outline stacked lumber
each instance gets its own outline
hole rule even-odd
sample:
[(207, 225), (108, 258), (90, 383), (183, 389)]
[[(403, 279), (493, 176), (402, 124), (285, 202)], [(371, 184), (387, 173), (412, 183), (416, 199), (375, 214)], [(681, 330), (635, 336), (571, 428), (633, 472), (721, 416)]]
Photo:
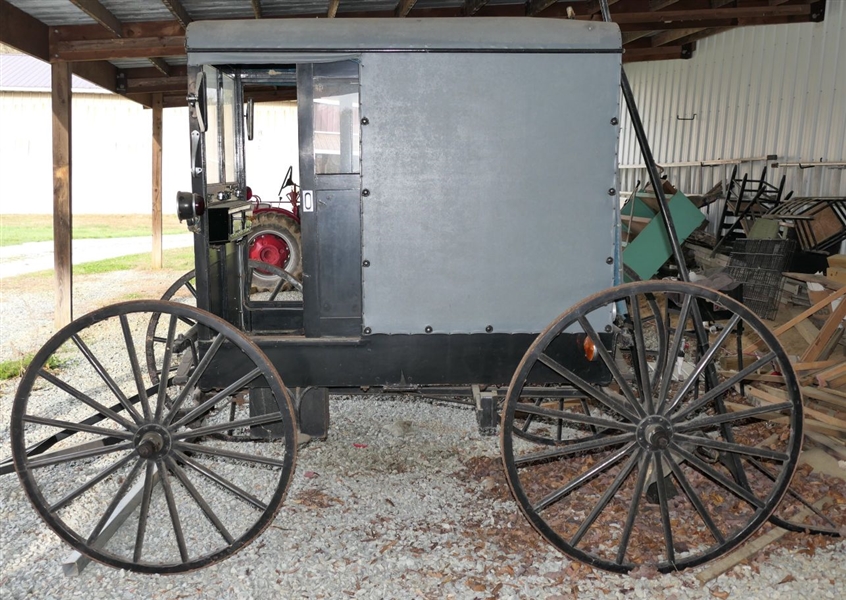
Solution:
[[(793, 329), (809, 344), (800, 356), (792, 357), (792, 364), (800, 384), (804, 408), (806, 440), (825, 449), (840, 460), (846, 460), (846, 356), (836, 348), (839, 341), (843, 338), (846, 315), (846, 286), (829, 280), (825, 277), (804, 275), (800, 278), (807, 281), (813, 279), (825, 285), (826, 291), (818, 301), (774, 330), (776, 336), (782, 336)], [(770, 373), (755, 373), (748, 377), (744, 392), (762, 404), (783, 402), (787, 397), (783, 387), (784, 381), (782, 375)], [(744, 353), (754, 353), (760, 343), (753, 342), (744, 347)], [(818, 318), (817, 325), (812, 321)]]

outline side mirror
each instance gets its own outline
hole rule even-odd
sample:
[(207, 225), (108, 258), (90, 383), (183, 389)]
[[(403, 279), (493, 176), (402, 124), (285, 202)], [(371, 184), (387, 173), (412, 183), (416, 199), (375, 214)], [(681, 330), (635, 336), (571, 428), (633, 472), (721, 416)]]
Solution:
[(206, 79), (205, 72), (201, 72), (196, 76), (194, 89), (188, 93), (187, 99), (192, 115), (197, 120), (199, 132), (205, 133), (207, 129), (207, 98)]
[(254, 138), (254, 115), (255, 111), (254, 100), (253, 98), (249, 98), (247, 102), (246, 119), (247, 139), (251, 142)]

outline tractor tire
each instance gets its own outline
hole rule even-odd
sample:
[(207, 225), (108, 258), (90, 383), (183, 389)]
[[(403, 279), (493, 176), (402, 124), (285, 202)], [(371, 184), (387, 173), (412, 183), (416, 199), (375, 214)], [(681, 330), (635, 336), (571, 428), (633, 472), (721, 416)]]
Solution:
[[(280, 213), (269, 211), (256, 214), (253, 218), (252, 228), (248, 238), (249, 252), (249, 259), (270, 264), (286, 271), (299, 281), (302, 281), (302, 264), (301, 235), (299, 223), (288, 216)], [(274, 289), (280, 278), (270, 272), (264, 273), (256, 269), (252, 278), (252, 286), (258, 289)], [(261, 247), (272, 248), (276, 243), (268, 245), (268, 241), (281, 242), (288, 248), (288, 257), (284, 261), (272, 251), (261, 251)], [(290, 284), (285, 283), (282, 289), (290, 289)], [(269, 240), (264, 236), (270, 236), (276, 240)]]

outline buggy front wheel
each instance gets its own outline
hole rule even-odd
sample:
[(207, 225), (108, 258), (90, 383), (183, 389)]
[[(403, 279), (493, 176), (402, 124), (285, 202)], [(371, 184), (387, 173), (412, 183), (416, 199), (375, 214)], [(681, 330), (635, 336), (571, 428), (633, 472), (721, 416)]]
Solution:
[[(15, 469), (33, 506), (49, 527), (74, 548), (94, 560), (119, 568), (146, 573), (173, 573), (189, 571), (223, 560), (252, 541), (272, 522), (283, 501), (294, 468), (296, 445), (292, 403), (276, 370), (259, 348), (232, 325), (196, 307), (161, 301), (134, 301), (109, 306), (84, 316), (62, 329), (37, 353), (20, 384), (12, 409), (11, 437)], [(156, 368), (157, 384), (139, 362), (152, 316), (157, 324), (155, 335), (164, 339)], [(277, 440), (271, 443), (235, 442), (219, 434), (245, 439), (269, 430)], [(261, 411), (250, 407), (250, 397), (262, 395)]]

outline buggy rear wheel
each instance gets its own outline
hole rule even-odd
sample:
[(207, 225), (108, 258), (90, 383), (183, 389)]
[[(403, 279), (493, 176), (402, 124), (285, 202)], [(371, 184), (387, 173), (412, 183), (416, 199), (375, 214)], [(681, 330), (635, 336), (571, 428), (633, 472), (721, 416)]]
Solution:
[[(272, 522), (283, 501), (295, 464), (296, 445), (292, 404), (278, 373), (259, 348), (230, 324), (197, 308), (160, 301), (136, 301), (113, 305), (83, 316), (58, 332), (36, 355), (19, 385), (12, 411), (12, 447), (15, 469), (30, 500), (47, 525), (75, 549), (93, 559), (118, 568), (147, 573), (187, 572), (222, 560), (250, 543)], [(157, 372), (168, 374), (155, 386), (138, 361), (151, 315), (155, 315), (165, 342)], [(261, 430), (272, 430), (279, 440), (271, 443), (234, 443), (218, 435), (225, 432), (242, 438)], [(269, 412), (250, 414), (249, 395), (260, 394), (275, 407)], [(233, 403), (240, 412), (233, 421), (228, 414)]]
[[(525, 354), (511, 382), (502, 418), (501, 449), (508, 482), (523, 513), (542, 536), (570, 557), (609, 571), (625, 572), (638, 567), (672, 571), (704, 563), (740, 544), (768, 519), (787, 490), (798, 459), (802, 436), (802, 404), (796, 378), (784, 349), (762, 321), (741, 304), (717, 292), (686, 283), (653, 281), (622, 285), (594, 295), (562, 314), (541, 334)], [(563, 331), (582, 331), (585, 348), (609, 370), (610, 384), (601, 387), (588, 382), (545, 352)], [(520, 401), (528, 379), (561, 377), (578, 391), (578, 398), (550, 403)], [(776, 370), (784, 377), (785, 389), (777, 396), (753, 390), (750, 376), (762, 369)], [(696, 333), (700, 308), (722, 309), (724, 329), (710, 334), (700, 347)], [(657, 343), (658, 329), (643, 326), (650, 309), (650, 297), (654, 298), (664, 324), (664, 343)], [(750, 340), (761, 340), (759, 353), (750, 357), (738, 352)], [(613, 343), (606, 349), (597, 331), (612, 333)], [(531, 415), (534, 439), (521, 429)], [(664, 357), (649, 356), (647, 347), (661, 347)]]

